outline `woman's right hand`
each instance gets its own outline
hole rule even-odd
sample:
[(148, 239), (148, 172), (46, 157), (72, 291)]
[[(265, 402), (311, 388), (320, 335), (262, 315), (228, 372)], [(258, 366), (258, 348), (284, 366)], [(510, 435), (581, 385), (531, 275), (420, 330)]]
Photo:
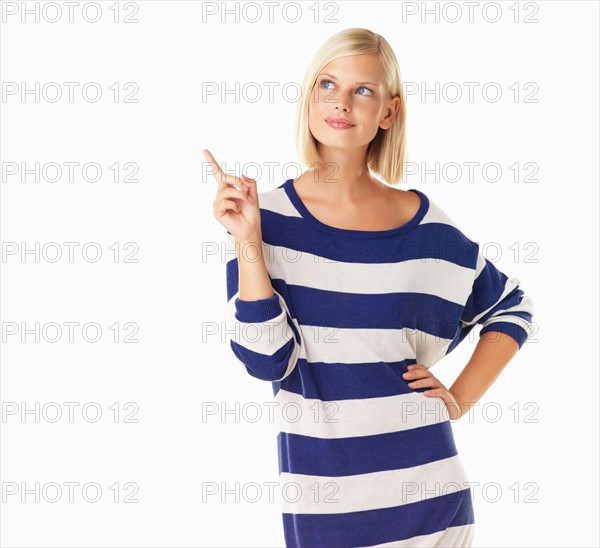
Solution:
[(261, 232), (261, 220), (256, 181), (243, 176), (243, 178), (224, 173), (210, 152), (204, 148), (203, 152), (207, 161), (214, 169), (213, 175), (219, 184), (216, 197), (213, 203), (213, 213), (215, 217), (232, 235), (236, 241), (245, 241), (253, 239), (262, 239)]

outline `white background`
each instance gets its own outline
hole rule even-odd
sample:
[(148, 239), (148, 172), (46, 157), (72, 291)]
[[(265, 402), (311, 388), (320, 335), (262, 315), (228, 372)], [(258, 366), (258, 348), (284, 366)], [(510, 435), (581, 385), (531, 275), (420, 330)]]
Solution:
[[(472, 421), (466, 416), (453, 425), (458, 449), (474, 488), (476, 546), (597, 546), (598, 484), (598, 2), (499, 2), (500, 21), (493, 6), (484, 2), (474, 8), (472, 23), (466, 4), (378, 2), (301, 3), (300, 21), (284, 20), (282, 2), (273, 8), (273, 23), (264, 4), (225, 3), (234, 12), (221, 21), (221, 2), (203, 22), (203, 2), (98, 2), (103, 12), (97, 24), (84, 21), (83, 2), (75, 9), (72, 23), (65, 4), (59, 22), (49, 23), (57, 12), (44, 2), (4, 3), (1, 33), (2, 276), (1, 463), (2, 486), (1, 545), (9, 547), (118, 547), (283, 546), (279, 499), (268, 500), (267, 482), (278, 482), (276, 427), (265, 415), (255, 423), (234, 415), (203, 417), (203, 406), (212, 402), (222, 410), (274, 401), (270, 384), (250, 377), (236, 364), (225, 329), (226, 307), (224, 229), (211, 215), (217, 184), (208, 172), (201, 149), (208, 148), (226, 171), (256, 178), (263, 193), (300, 174), (294, 141), (295, 92), (314, 53), (329, 36), (347, 27), (366, 27), (385, 36), (396, 53), (405, 85), (415, 84), (419, 92), (408, 96), (408, 160), (422, 170), (455, 162), (464, 168), (456, 183), (442, 175), (413, 173), (400, 188), (420, 188), (472, 238), (502, 252), (494, 264), (509, 276), (517, 276), (534, 303), (537, 331), (482, 399)], [(78, 168), (71, 183), (66, 169), (57, 183), (9, 174), (12, 163), (30, 169), (54, 162), (98, 163), (103, 173), (98, 183), (86, 182)], [(449, 387), (474, 350), (477, 337), (471, 337), (434, 368), (433, 373)], [(57, 102), (20, 91), (53, 82), (66, 94)], [(20, 258), (21, 247), (33, 248), (57, 241), (65, 255), (53, 264), (54, 249)], [(233, 491), (237, 481), (241, 495), (202, 497), (202, 487), (213, 483)], [(136, 183), (127, 185), (110, 167), (137, 164)], [(83, 341), (80, 325), (95, 322), (103, 328), (100, 341)], [(103, 496), (95, 503), (83, 499), (81, 484), (100, 484)], [(81, 248), (94, 241), (104, 252), (98, 263), (83, 258)], [(95, 81), (104, 93), (98, 102), (87, 101), (80, 89)], [(81, 408), (92, 401), (103, 411), (99, 422), (82, 416)], [(490, 182), (480, 166), (495, 163), (503, 170), (499, 182)], [(262, 486), (262, 500), (253, 503), (242, 488), (254, 482)], [(494, 82), (503, 93), (496, 103), (483, 96), (481, 89)], [(240, 91), (226, 96), (203, 94), (203, 87), (209, 85)], [(21, 22), (21, 7), (49, 11), (38, 23), (32, 14)], [(40, 342), (31, 334), (21, 343), (22, 322), (30, 329), (40, 322)], [(128, 81), (139, 86), (133, 103), (124, 102)], [(62, 338), (53, 344), (54, 329), (41, 330), (54, 321), (63, 327)], [(125, 262), (128, 241), (137, 244), (136, 262)], [(65, 415), (53, 424), (50, 401), (61, 407)], [(37, 401), (48, 415), (21, 414), (22, 408), (35, 409)], [(68, 102), (66, 82), (78, 82), (73, 102)], [(64, 322), (80, 322), (71, 343)], [(78, 242), (73, 263), (63, 242)], [(53, 504), (53, 482), (62, 486), (62, 498)], [(136, 343), (122, 342), (134, 330), (127, 323), (137, 324)], [(71, 423), (64, 402), (78, 403)], [(478, 83), (472, 103), (464, 82)], [(65, 482), (78, 482), (72, 503)], [(479, 163), (470, 181), (465, 163)], [(465, 95), (454, 103), (454, 82)], [(111, 247), (116, 243), (121, 252), (116, 262)], [(289, 82), (291, 99), (280, 91)], [(116, 423), (111, 405), (121, 409)], [(423, 7), (434, 11), (422, 21)], [(131, 14), (138, 23), (120, 21)], [(441, 95), (419, 93), (437, 88)], [(122, 501), (130, 493), (138, 503)], [(266, 81), (275, 85), (272, 99)], [(121, 92), (116, 102), (111, 85)]]

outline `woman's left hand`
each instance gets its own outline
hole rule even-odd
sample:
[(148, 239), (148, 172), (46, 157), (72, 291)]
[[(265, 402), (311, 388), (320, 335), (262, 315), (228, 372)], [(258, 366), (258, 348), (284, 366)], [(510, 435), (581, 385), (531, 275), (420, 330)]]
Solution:
[(432, 397), (440, 397), (444, 402), (448, 411), (450, 420), (455, 420), (461, 417), (460, 407), (452, 393), (433, 375), (425, 365), (421, 364), (413, 364), (407, 366), (407, 372), (403, 373), (403, 378), (412, 381), (407, 384), (411, 389), (428, 388), (428, 390), (422, 392), (425, 396)]

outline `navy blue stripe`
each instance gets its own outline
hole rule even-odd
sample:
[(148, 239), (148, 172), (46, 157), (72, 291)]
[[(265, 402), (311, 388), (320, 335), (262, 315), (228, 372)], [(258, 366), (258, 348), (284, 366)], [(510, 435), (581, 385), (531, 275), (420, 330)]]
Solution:
[[(362, 294), (322, 290), (298, 285), (288, 285), (288, 291), (291, 299), (294, 303), (294, 312), (299, 324), (326, 327), (349, 328), (363, 328), (400, 329), (404, 327), (420, 330), (431, 335), (450, 339), (454, 337), (463, 306), (431, 294), (404, 292), (400, 293)], [(333, 329), (330, 334), (335, 339), (335, 333)], [(325, 331), (320, 335), (325, 337)]]
[(250, 375), (260, 380), (273, 381), (280, 379), (285, 374), (292, 354), (294, 349), (294, 338), (292, 338), (272, 355), (261, 354), (248, 349), (232, 340), (230, 340), (230, 345), (232, 350), (235, 355), (244, 365)]
[(346, 239), (337, 234), (325, 234), (299, 217), (290, 217), (266, 209), (261, 211), (261, 222), (263, 226), (263, 241), (268, 244), (288, 248), (284, 259), (293, 262), (293, 258), (304, 253), (314, 254), (326, 260), (352, 263), (356, 262), (377, 263), (395, 263), (410, 260), (429, 258), (444, 260), (471, 269), (476, 267), (478, 245), (467, 238), (453, 226), (442, 223), (427, 223), (416, 227), (406, 235), (393, 238), (375, 238), (357, 248), (357, 241)]
[[(435, 424), (388, 433), (375, 435), (325, 439), (284, 432), (278, 433), (279, 471), (284, 472), (333, 477), (352, 475), (412, 467), (455, 456), (457, 451), (450, 421), (446, 420)], [(413, 411), (419, 416), (424, 415), (427, 409), (432, 413), (437, 413), (433, 407), (423, 407)], [(398, 415), (398, 423), (406, 419)], [(322, 415), (317, 420), (325, 420)], [(330, 419), (336, 419), (334, 413)]]
[(394, 396), (414, 392), (421, 392), (427, 389), (413, 389), (408, 386), (408, 381), (401, 376), (407, 371), (407, 365), (417, 363), (415, 359), (404, 360), (399, 362), (381, 362), (346, 364), (338, 363), (308, 362), (305, 358), (300, 358), (294, 371), (285, 379), (278, 384), (275, 394), (281, 389), (300, 395), (307, 399), (319, 399), (323, 401), (327, 401)]
[[(333, 514), (297, 514), (283, 513), (284, 534), (287, 547), (331, 547), (340, 548), (372, 545), (407, 539), (420, 535), (432, 534), (456, 526), (467, 525), (475, 522), (470, 489), (457, 490), (465, 486), (457, 486), (452, 493), (452, 486), (447, 486), (448, 494), (394, 507), (358, 512), (352, 512)], [(335, 500), (335, 494), (331, 491), (331, 498)], [(442, 486), (439, 491), (444, 492)]]

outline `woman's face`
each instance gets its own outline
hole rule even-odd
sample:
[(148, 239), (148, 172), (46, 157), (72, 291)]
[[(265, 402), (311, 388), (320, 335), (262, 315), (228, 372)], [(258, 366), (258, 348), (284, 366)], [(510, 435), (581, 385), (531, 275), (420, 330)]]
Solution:
[[(309, 100), (309, 128), (316, 140), (324, 146), (338, 148), (354, 148), (366, 146), (373, 140), (380, 126), (385, 130), (391, 126), (400, 101), (399, 97), (391, 98), (385, 89), (384, 82), (384, 72), (377, 54), (365, 54), (339, 58), (326, 65), (318, 75)], [(328, 124), (327, 118), (343, 118), (354, 124), (348, 128), (336, 128)]]

